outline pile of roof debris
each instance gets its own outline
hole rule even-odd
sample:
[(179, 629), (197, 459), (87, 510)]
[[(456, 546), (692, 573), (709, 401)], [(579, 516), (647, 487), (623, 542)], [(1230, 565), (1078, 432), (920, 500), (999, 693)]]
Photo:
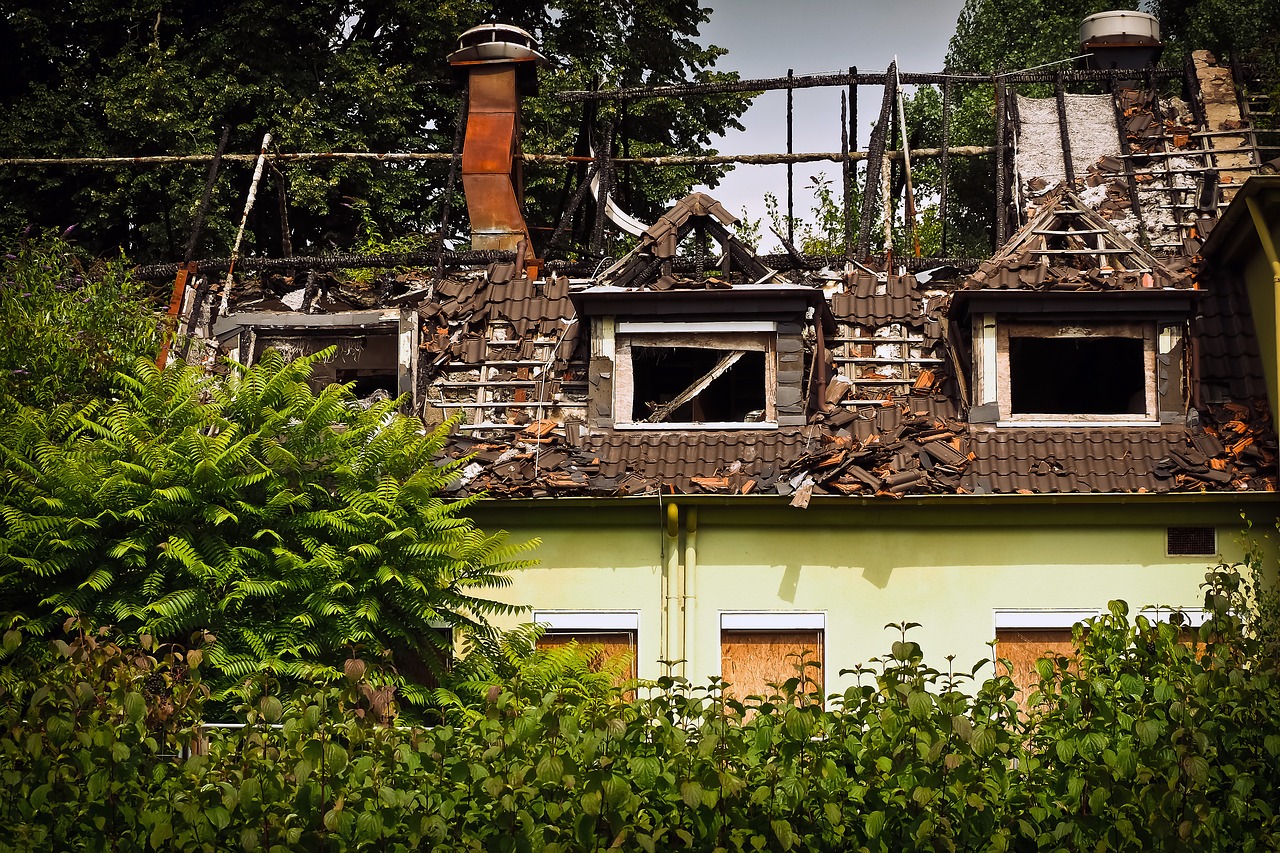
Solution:
[(664, 434), (663, 443), (672, 447), (683, 444), (669, 461), (651, 453), (640, 459), (633, 452), (651, 438), (645, 434), (616, 441), (617, 435), (588, 435), (581, 424), (540, 420), (527, 425), (510, 442), (457, 435), (447, 451), (452, 461), (470, 457), (453, 489), (461, 493), (485, 492), (494, 497), (529, 497), (557, 494), (603, 495), (720, 493), (791, 495), (794, 506), (805, 506), (813, 494), (876, 495), (937, 494), (962, 492), (961, 478), (970, 460), (966, 425), (941, 413), (950, 403), (927, 392), (856, 407), (835, 408), (819, 423), (757, 435), (737, 433), (730, 438), (699, 432)]
[(1258, 490), (1275, 491), (1276, 484), (1277, 446), (1266, 399), (1256, 399), (1251, 406), (1230, 402), (1209, 406), (1202, 416), (1197, 416), (1198, 429), (1190, 429), (1185, 447), (1171, 449), (1168, 456), (1157, 462), (1154, 472), (1158, 478), (1171, 480), (1170, 489), (1181, 491), (1197, 491), (1209, 489)]

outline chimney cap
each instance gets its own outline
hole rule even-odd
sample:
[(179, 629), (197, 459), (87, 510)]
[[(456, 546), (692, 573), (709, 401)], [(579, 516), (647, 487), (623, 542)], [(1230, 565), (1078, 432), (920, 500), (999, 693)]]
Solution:
[(485, 63), (534, 62), (543, 65), (549, 64), (545, 57), (538, 52), (536, 42), (530, 33), (514, 25), (494, 23), (474, 27), (459, 35), (459, 48), (448, 56), (451, 65)]

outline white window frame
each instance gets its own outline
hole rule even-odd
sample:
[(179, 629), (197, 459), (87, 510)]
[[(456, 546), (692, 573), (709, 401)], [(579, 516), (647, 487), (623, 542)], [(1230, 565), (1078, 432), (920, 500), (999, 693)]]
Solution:
[(552, 631), (639, 631), (640, 612), (636, 610), (630, 611), (600, 610), (535, 610), (532, 621), (545, 626)]
[(993, 637), (998, 630), (1019, 630), (1064, 629), (1071, 628), (1077, 623), (1102, 615), (1103, 611), (1098, 609), (1064, 608), (1041, 608), (1037, 609), (993, 609)]
[[(993, 637), (998, 630), (1036, 630), (1073, 628), (1075, 624), (1106, 614), (1105, 609), (1074, 609), (1047, 608), (1043, 609), (993, 609)], [(1187, 618), (1186, 627), (1199, 627), (1209, 618), (1209, 614), (1200, 607), (1180, 607), (1168, 605), (1149, 605), (1130, 615), (1142, 615), (1154, 621), (1167, 621), (1172, 612), (1181, 612)]]
[[(1105, 425), (1150, 425), (1159, 423), (1156, 375), (1156, 349), (1157, 331), (1154, 323), (1126, 323), (1104, 322), (1054, 324), (1041, 322), (1007, 322), (997, 322), (995, 346), (997, 402), (999, 406), (999, 425), (1042, 426), (1075, 425), (1086, 423)], [(1072, 414), (1050, 413), (1013, 413), (1012, 408), (1010, 341), (1012, 337), (1035, 337), (1059, 339), (1120, 338), (1141, 340), (1143, 344), (1144, 413), (1086, 413)]]
[[(778, 425), (777, 408), (777, 323), (770, 321), (688, 322), (644, 322), (622, 321), (614, 324), (612, 341), (604, 347), (613, 353), (613, 396), (614, 428), (624, 430), (749, 430), (776, 429)], [(708, 349), (725, 352), (740, 350), (764, 353), (765, 373), (765, 408), (763, 421), (697, 422), (665, 421), (654, 423), (642, 423), (631, 420), (634, 409), (634, 368), (631, 351), (633, 346)]]

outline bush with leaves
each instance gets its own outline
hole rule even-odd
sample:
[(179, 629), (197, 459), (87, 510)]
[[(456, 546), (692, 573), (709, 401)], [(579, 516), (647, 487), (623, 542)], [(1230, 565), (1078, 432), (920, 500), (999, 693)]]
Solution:
[[(392, 399), (363, 409), (346, 386), (332, 385), (317, 393), (307, 383), (311, 363), (328, 353), (289, 362), (269, 351), (258, 364), (216, 378), (179, 362), (162, 371), (142, 360), (120, 382), (117, 400), (43, 410), (25, 407), (0, 424), (0, 592), (5, 626), (44, 636), (69, 615), (172, 642), (198, 629), (214, 632), (218, 640), (208, 649), (211, 683), (221, 694), (255, 672), (271, 672), (285, 679), (334, 679), (345, 659), (357, 652), (401, 672), (436, 668), (445, 644), (440, 625), (483, 631), (487, 617), (519, 610), (487, 596), (508, 582), (506, 571), (529, 563), (514, 559), (527, 545), (507, 546), (502, 535), (486, 535), (464, 514), (476, 499), (448, 500), (441, 494), (456, 475), (457, 463), (437, 464), (447, 427), (426, 433), (419, 421), (397, 413)], [(425, 691), (387, 672), (414, 699), (426, 699)]]
[[(369, 680), (371, 670), (353, 657), (337, 683), (283, 697), (272, 678), (256, 678), (237, 709), (243, 729), (191, 728), (201, 717), (201, 650), (122, 644), (83, 630), (48, 656), (35, 641), (11, 630), (0, 653), (1, 833), (16, 850), (168, 847), (177, 850), (594, 850), (1035, 851), (1264, 851), (1280, 846), (1273, 794), (1280, 782), (1280, 711), (1276, 660), (1262, 653), (1274, 585), (1250, 589), (1248, 573), (1226, 567), (1209, 575), (1210, 621), (1193, 637), (1129, 614), (1121, 601), (1077, 635), (1077, 660), (1043, 660), (1029, 715), (1020, 708), (1007, 674), (965, 686), (974, 675), (930, 669), (904, 623), (888, 654), (852, 671), (857, 683), (822, 706), (803, 690), (805, 669), (768, 696), (728, 699), (719, 683), (700, 688), (670, 677), (640, 688), (641, 696), (512, 678), (467, 692), (433, 729), (391, 726), (396, 698)], [(528, 630), (503, 653), (498, 679), (531, 666)], [(177, 710), (161, 721), (152, 709), (164, 701)]]
[(131, 279), (125, 260), (84, 262), (66, 238), (70, 234), (29, 230), (9, 243), (11, 247), (0, 261), (0, 328), (4, 328), (4, 344), (0, 348), (0, 414), (22, 404), (46, 408), (65, 402), (82, 403), (110, 392), (113, 375), (140, 357), (154, 357), (159, 345), (159, 323), (141, 284)]

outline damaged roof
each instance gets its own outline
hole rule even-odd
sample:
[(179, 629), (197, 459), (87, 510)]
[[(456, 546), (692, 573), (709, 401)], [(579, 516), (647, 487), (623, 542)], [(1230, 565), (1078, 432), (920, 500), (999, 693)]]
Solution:
[[(803, 507), (816, 495), (895, 498), (907, 495), (1223, 492), (1270, 492), (1276, 489), (1277, 442), (1246, 295), (1240, 282), (1201, 267), (1196, 252), (1218, 209), (1189, 202), (1171, 214), (1139, 215), (1165, 198), (1204, 192), (1204, 165), (1213, 154), (1186, 111), (1139, 92), (1120, 93), (1120, 102), (1074, 102), (1073, 111), (1110, 110), (1109, 134), (1130, 147), (1122, 152), (1080, 144), (1074, 151), (1078, 181), (1069, 186), (1031, 157), (1018, 177), (1026, 196), (1025, 225), (975, 272), (944, 267), (918, 276), (873, 263), (791, 272), (774, 271), (729, 229), (736, 220), (714, 198), (699, 192), (684, 198), (644, 231), (632, 250), (591, 277), (530, 279), (519, 265), (497, 264), (486, 270), (400, 272), (368, 290), (374, 303), (412, 306), (418, 322), (414, 406), (429, 424), (459, 418), (446, 456), (464, 464), (452, 492), (522, 498), (672, 494), (780, 495)], [(1177, 411), (1146, 412), (1146, 422), (995, 423), (976, 418), (974, 317), (980, 304), (992, 315), (1030, 321), (1051, 314), (1104, 323), (1117, 305), (1129, 319), (1150, 311), (1179, 332), (1154, 355), (1161, 385), (1177, 385)], [(613, 384), (625, 381), (611, 357), (617, 317), (641, 318), (672, 336), (693, 317), (699, 327), (742, 320), (757, 308), (775, 329), (779, 388), (800, 395), (800, 423), (696, 428), (658, 424), (616, 425), (609, 411)], [(237, 307), (324, 311), (329, 304), (366, 306), (367, 293), (351, 294), (336, 286), (269, 294)], [(1160, 181), (1132, 179), (1137, 155), (1159, 163)]]

